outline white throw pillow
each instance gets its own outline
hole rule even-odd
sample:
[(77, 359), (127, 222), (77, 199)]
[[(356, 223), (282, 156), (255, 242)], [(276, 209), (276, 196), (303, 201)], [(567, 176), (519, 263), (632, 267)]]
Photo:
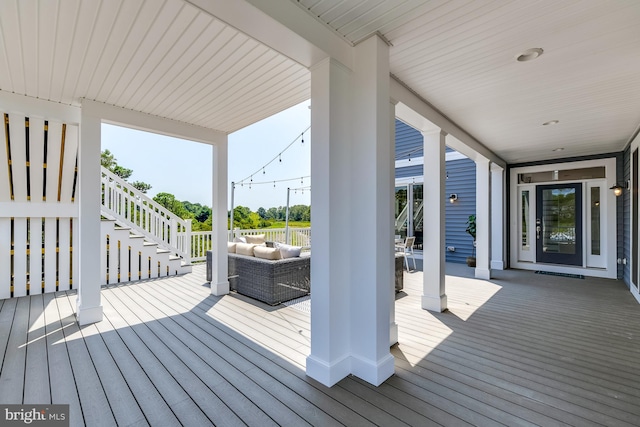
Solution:
[(245, 237), (244, 236), (240, 236), (238, 237), (234, 237), (234, 238), (233, 242), (240, 243), (247, 243), (247, 241)]
[(276, 243), (276, 248), (278, 248), (283, 259), (297, 257), (299, 257), (301, 253), (302, 248), (297, 246), (288, 245), (280, 243)]
[(240, 255), (250, 256), (254, 256), (254, 250), (255, 244), (243, 243), (237, 243), (236, 246), (236, 253)]
[(281, 259), (281, 254), (278, 248), (270, 248), (258, 245), (254, 247), (254, 257), (259, 258), (270, 260), (276, 260)]
[(229, 242), (227, 243), (228, 247), (228, 253), (236, 253), (236, 243)]
[(246, 239), (246, 243), (261, 244), (265, 243), (265, 234), (261, 234), (257, 235), (248, 235), (242, 236)]

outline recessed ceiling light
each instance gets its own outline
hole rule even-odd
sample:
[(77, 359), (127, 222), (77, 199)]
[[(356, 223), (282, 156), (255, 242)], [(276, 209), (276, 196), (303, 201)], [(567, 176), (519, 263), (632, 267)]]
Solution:
[(543, 54), (543, 49), (539, 48), (530, 48), (532, 49), (528, 49), (521, 54), (517, 57), (517, 61), (522, 62), (528, 61), (536, 59)]
[(550, 120), (552, 121), (548, 121), (542, 124), (543, 126), (547, 126), (554, 125), (559, 123), (559, 120)]
[(556, 148), (551, 151), (558, 152), (562, 151), (565, 149), (562, 147), (558, 147), (560, 148)]

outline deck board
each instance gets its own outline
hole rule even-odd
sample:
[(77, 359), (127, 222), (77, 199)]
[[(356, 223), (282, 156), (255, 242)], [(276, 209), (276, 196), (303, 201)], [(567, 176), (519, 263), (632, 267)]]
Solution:
[(395, 301), (400, 344), (392, 347), (397, 373), (378, 388), (351, 376), (328, 389), (305, 375), (304, 366), (310, 347), (310, 314), (280, 305), (273, 308), (235, 293), (222, 297), (211, 296), (204, 280), (204, 266), (195, 266), (193, 274), (103, 287), (104, 321), (79, 328), (74, 318), (75, 290), (0, 301), (0, 394), (3, 402), (70, 403), (72, 425), (170, 426), (175, 425), (300, 425), (469, 426), (640, 425), (640, 341), (640, 308), (621, 282), (598, 279), (577, 280), (512, 271), (499, 272), (491, 282), (469, 278), (471, 270), (447, 277), (448, 312), (435, 314), (420, 309), (422, 273), (405, 273), (405, 288)]

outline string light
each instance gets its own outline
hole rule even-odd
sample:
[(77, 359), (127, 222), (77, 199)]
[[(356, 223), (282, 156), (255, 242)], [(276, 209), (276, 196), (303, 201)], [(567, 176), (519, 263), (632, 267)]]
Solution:
[[(305, 179), (310, 178), (310, 176), (305, 176), (301, 178), (292, 178), (276, 180), (262, 181), (257, 182), (252, 181), (247, 184), (251, 187), (252, 186), (268, 184), (272, 185), (276, 183), (287, 182), (295, 181), (299, 179), (301, 179), (301, 183)], [(241, 186), (243, 186), (243, 183), (240, 183)]]
[(268, 166), (277, 159), (281, 164), (282, 160), (282, 154), (285, 152), (300, 138), (302, 143), (304, 144), (304, 134), (310, 129), (310, 125), (298, 136), (288, 145), (269, 161), (255, 172), (243, 179), (236, 182), (241, 184), (249, 179), (252, 181), (252, 177), (256, 174), (261, 170), (263, 171), (263, 174), (266, 174), (266, 167)]

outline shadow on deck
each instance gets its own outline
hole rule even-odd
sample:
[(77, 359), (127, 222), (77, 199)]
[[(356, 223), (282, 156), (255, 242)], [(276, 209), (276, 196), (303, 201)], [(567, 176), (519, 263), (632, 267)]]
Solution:
[(640, 357), (640, 308), (622, 282), (602, 279), (574, 279), (514, 271), (495, 272), (496, 278), (488, 282), (471, 278), (473, 270), (463, 265), (448, 265), (447, 290), (450, 311), (433, 314), (420, 309), (422, 273), (405, 273), (405, 288), (395, 303), (400, 343), (391, 349), (396, 359), (396, 374), (378, 388), (351, 376), (329, 389), (306, 377), (304, 367), (310, 341), (309, 314), (286, 306), (270, 307), (238, 295), (212, 297), (204, 281), (204, 266), (194, 267), (194, 273), (181, 277), (150, 280), (132, 285), (114, 285), (103, 288), (105, 321), (79, 329), (74, 321), (75, 293), (65, 292), (0, 301), (0, 403), (70, 403), (72, 425), (386, 425), (637, 425), (640, 418), (640, 376), (637, 368)]

